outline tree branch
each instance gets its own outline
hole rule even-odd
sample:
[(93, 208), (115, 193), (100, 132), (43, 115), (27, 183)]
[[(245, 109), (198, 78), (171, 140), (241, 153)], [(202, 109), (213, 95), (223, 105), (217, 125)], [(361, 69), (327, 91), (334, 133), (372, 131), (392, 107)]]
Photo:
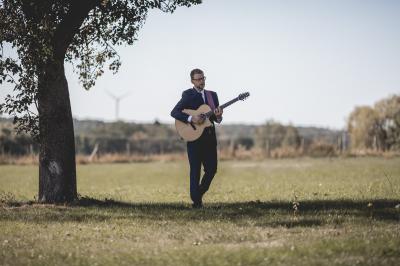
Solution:
[(56, 59), (63, 61), (67, 50), (74, 37), (75, 34), (78, 33), (80, 27), (89, 14), (90, 10), (101, 4), (100, 0), (87, 0), (80, 2), (76, 1), (72, 1), (70, 5), (70, 9), (68, 13), (61, 22), (57, 28), (54, 37), (53, 41), (54, 45), (54, 54)]

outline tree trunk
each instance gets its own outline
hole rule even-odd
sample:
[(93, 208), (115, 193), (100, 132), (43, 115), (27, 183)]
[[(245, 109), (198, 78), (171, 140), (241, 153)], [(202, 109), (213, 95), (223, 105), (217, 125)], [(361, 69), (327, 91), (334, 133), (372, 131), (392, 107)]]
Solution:
[(56, 60), (46, 65), (42, 75), (39, 79), (39, 84), (38, 101), (40, 140), (39, 169), (39, 201), (47, 203), (56, 203), (71, 202), (77, 198), (76, 174), (74, 132), (68, 86), (64, 71), (64, 64), (63, 60)]

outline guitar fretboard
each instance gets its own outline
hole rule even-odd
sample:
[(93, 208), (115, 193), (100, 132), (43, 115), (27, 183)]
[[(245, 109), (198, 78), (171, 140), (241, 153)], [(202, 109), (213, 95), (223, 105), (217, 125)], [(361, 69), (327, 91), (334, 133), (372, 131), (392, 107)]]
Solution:
[[(223, 109), (238, 101), (239, 99), (239, 97), (237, 97), (219, 106), (222, 110)], [(206, 113), (205, 114), (207, 118), (208, 118), (214, 114), (214, 110), (212, 110)]]

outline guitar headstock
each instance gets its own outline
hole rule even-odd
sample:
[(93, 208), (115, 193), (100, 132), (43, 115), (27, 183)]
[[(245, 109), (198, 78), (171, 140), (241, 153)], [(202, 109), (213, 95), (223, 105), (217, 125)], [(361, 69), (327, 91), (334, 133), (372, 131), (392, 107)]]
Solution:
[(247, 92), (239, 94), (238, 99), (243, 101), (244, 100), (251, 95), (250, 94), (249, 92)]

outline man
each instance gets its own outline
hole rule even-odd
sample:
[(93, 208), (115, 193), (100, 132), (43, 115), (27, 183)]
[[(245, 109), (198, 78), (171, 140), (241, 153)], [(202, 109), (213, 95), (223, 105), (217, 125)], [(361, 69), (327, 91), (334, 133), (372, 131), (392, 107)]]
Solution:
[[(205, 119), (201, 116), (190, 116), (182, 112), (183, 109), (188, 109), (197, 110), (202, 104), (208, 104), (212, 109), (212, 106), (216, 107), (214, 113), (210, 118), (213, 125), (205, 128), (200, 138), (194, 141), (187, 142), (187, 151), (190, 167), (190, 195), (193, 202), (193, 208), (202, 208), (202, 198), (204, 194), (208, 189), (217, 170), (217, 143), (214, 122), (221, 123), (223, 111), (219, 106), (217, 94), (212, 91), (204, 91), (206, 77), (201, 69), (193, 69), (190, 74), (191, 80), (193, 87), (184, 91), (180, 100), (176, 105), (171, 112), (172, 117), (185, 123), (202, 124)], [(202, 164), (204, 169), (204, 175), (200, 181), (201, 168)]]

